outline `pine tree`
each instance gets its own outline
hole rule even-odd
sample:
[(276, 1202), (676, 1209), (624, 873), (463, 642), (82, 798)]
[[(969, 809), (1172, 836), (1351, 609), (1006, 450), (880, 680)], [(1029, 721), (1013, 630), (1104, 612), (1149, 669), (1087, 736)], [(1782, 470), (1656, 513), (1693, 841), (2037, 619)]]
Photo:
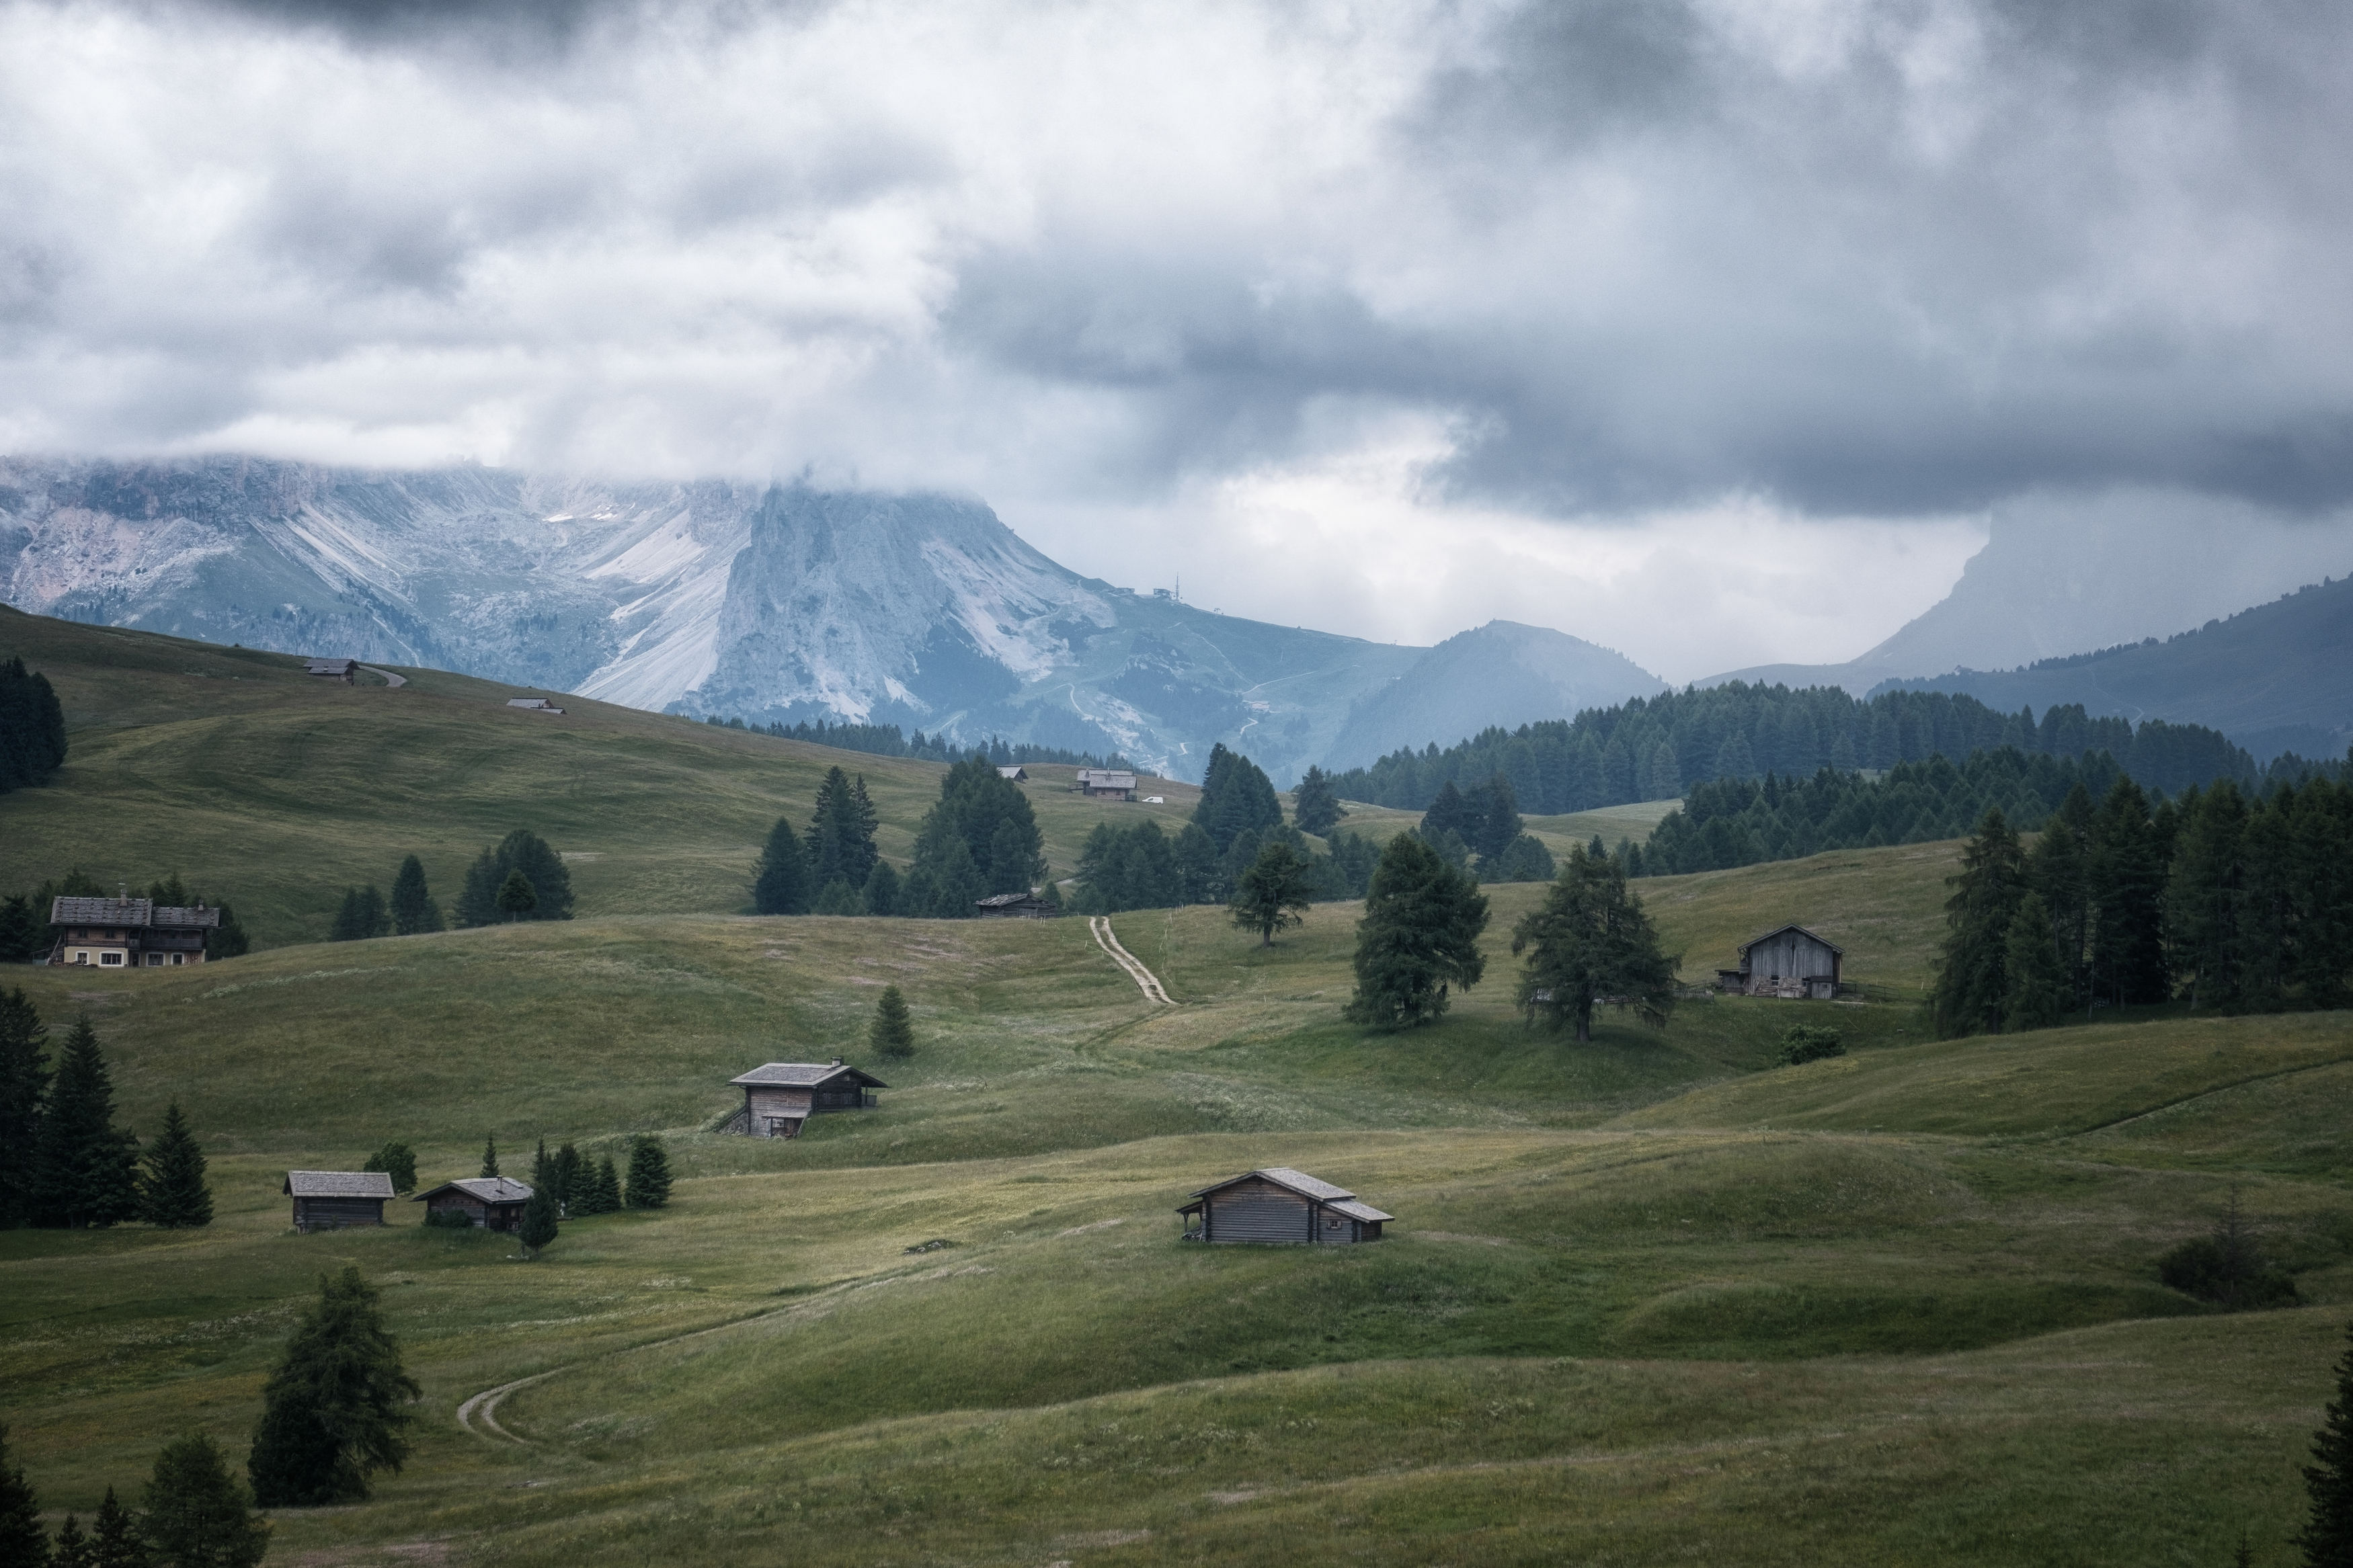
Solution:
[(510, 921), (518, 921), (536, 909), (538, 902), (538, 895), (529, 878), (520, 868), (510, 872), (500, 887), (496, 898), (497, 907)]
[(813, 902), (809, 912), (816, 915), (834, 917), (858, 916), (864, 913), (864, 901), (860, 892), (845, 879), (837, 877), (823, 887)]
[(1467, 876), (1447, 866), (1419, 835), (1400, 833), (1391, 839), (1373, 874), (1354, 961), (1356, 985), (1345, 1016), (1358, 1023), (1391, 1028), (1431, 1022), (1447, 1009), (1451, 987), (1472, 988), (1484, 973), (1477, 939), (1488, 921), (1488, 903)]
[(558, 1200), (551, 1185), (535, 1182), (524, 1211), (517, 1237), (527, 1258), (554, 1242), (558, 1235)]
[(899, 987), (893, 984), (885, 987), (878, 1002), (874, 1017), (870, 1026), (869, 1047), (879, 1058), (902, 1060), (914, 1053), (914, 1039), (910, 1014)]
[(2004, 971), (2010, 925), (2025, 890), (2024, 861), (2019, 840), (1999, 808), (1989, 807), (1963, 854), (1963, 872), (1946, 880), (1955, 891), (1946, 903), (1947, 927), (1931, 1000), (1934, 1019), (1941, 1037), (2000, 1030), (2010, 993)]
[(1282, 824), (1281, 804), (1267, 775), (1246, 756), (1228, 750), (1220, 742), (1214, 745), (1204, 773), (1202, 793), (1190, 820), (1203, 828), (1221, 855), (1228, 851), (1236, 838), (1247, 830), (1261, 834)]
[(206, 963), (215, 962), (243, 955), (250, 950), (249, 937), (238, 921), (230, 903), (220, 900), (212, 906), (217, 912), (217, 924), (205, 931), (205, 948)]
[(1319, 765), (1310, 764), (1293, 793), (1293, 822), (1300, 831), (1321, 837), (1327, 837), (1342, 817), (1347, 815), (1333, 788), (1330, 777)]
[[(50, 1568), (90, 1568), (93, 1560), (92, 1544), (75, 1515), (69, 1513), (47, 1553), (47, 1561)], [(0, 1563), (8, 1561), (4, 1557), (0, 1557)]]
[(424, 868), (418, 857), (412, 853), (404, 859), (394, 880), (388, 902), (392, 932), (399, 936), (439, 931), (445, 928), (440, 910), (428, 892)]
[(133, 1514), (120, 1502), (111, 1484), (94, 1518), (90, 1542), (90, 1568), (150, 1568), (153, 1560)]
[(111, 1079), (93, 1028), (86, 1017), (76, 1022), (61, 1052), (54, 1083), (43, 1110), (35, 1157), (34, 1204), (37, 1224), (64, 1227), (105, 1226), (134, 1218), (138, 1212), (138, 1146), (135, 1138), (114, 1125)]
[(1296, 852), (1289, 843), (1279, 840), (1265, 846), (1240, 877), (1228, 910), (1235, 927), (1261, 934), (1261, 946), (1271, 948), (1274, 932), (1302, 924), (1304, 910), (1313, 903), (1318, 884), (1313, 861)]
[(1044, 877), (1043, 839), (1029, 802), (1018, 784), (1000, 776), (985, 756), (977, 754), (952, 765), (943, 781), (941, 798), (928, 812), (916, 836), (913, 867), (905, 881), (905, 912), (930, 918), (974, 918), (976, 900), (996, 892), (1025, 891)]
[(168, 1443), (159, 1453), (144, 1492), (141, 1528), (160, 1568), (252, 1568), (261, 1562), (268, 1547), (269, 1523), (252, 1513), (250, 1494), (229, 1472), (221, 1452), (209, 1437), (198, 1432)]
[(414, 1419), (408, 1406), (423, 1391), (403, 1367), (397, 1342), (383, 1324), (377, 1291), (349, 1264), (339, 1276), (321, 1276), (319, 1301), (298, 1324), (263, 1391), (265, 1405), (248, 1464), (254, 1492), (262, 1506), (311, 1506), (364, 1500), (369, 1494), (368, 1476), (377, 1469), (400, 1470), (409, 1449), (401, 1431)]
[(658, 1138), (651, 1135), (638, 1135), (632, 1142), (628, 1168), (626, 1201), (628, 1207), (647, 1209), (663, 1208), (669, 1202), (672, 1180), (665, 1148)]
[(0, 994), (0, 1229), (17, 1228), (33, 1221), (35, 1176), (42, 1107), (50, 1075), (44, 1055), (47, 1029), (31, 1000), (20, 987)]
[(530, 1184), (535, 1191), (547, 1185), (552, 1173), (553, 1166), (543, 1138), (537, 1142), (531, 1175)]
[(2094, 822), (2086, 869), (2093, 932), (2091, 946), (2092, 984), (2097, 992), (2117, 1005), (2158, 1003), (2166, 999), (2170, 990), (2163, 943), (2162, 900), (2165, 873), (2146, 795), (2131, 779), (2120, 776), (2109, 790)]
[(2336, 1366), (2336, 1397), (2326, 1408), (2323, 1426), (2315, 1435), (2311, 1452), (2316, 1463), (2303, 1470), (2312, 1511), (2300, 1538), (2307, 1568), (2345, 1568), (2353, 1563), (2353, 1325), (2348, 1325), (2347, 1350)]
[(869, 876), (861, 896), (863, 912), (870, 916), (885, 917), (897, 916), (902, 912), (902, 881), (896, 869), (888, 861), (878, 861)]
[(416, 1188), (416, 1162), (413, 1149), (405, 1141), (388, 1141), (365, 1158), (361, 1168), (364, 1172), (387, 1173), (396, 1194), (407, 1194)]
[(203, 1227), (213, 1218), (213, 1202), (206, 1181), (206, 1161), (174, 1100), (168, 1107), (163, 1131), (147, 1152), (145, 1174), (141, 1188), (141, 1217), (149, 1224), (166, 1228)]
[(1663, 1026), (1675, 1003), (1674, 979), (1678, 960), (1661, 952), (1658, 936), (1639, 899), (1629, 891), (1622, 862), (1573, 847), (1542, 905), (1514, 925), (1512, 952), (1529, 954), (1517, 987), (1517, 1000), (1532, 1022), (1541, 1016), (1555, 1026), (1570, 1024), (1577, 1043), (1589, 1042), (1596, 996), (1627, 996), (1645, 1021)]
[(365, 940), (387, 934), (391, 927), (384, 899), (373, 884), (358, 889), (347, 887), (340, 907), (331, 927), (329, 941), (335, 942)]
[(2088, 1009), (2089, 952), (2092, 941), (2091, 852), (2097, 815), (2087, 790), (2079, 780), (2046, 823), (2028, 860), (2028, 882), (2044, 903), (2054, 937), (2054, 952), (2071, 1008)]
[(459, 924), (474, 927), (501, 923), (512, 917), (498, 900), (511, 873), (521, 870), (531, 884), (535, 900), (527, 910), (528, 918), (543, 921), (573, 919), (575, 897), (562, 856), (544, 840), (527, 829), (515, 829), (492, 848), (484, 850), (468, 868), (459, 907)]
[(616, 1212), (623, 1206), (623, 1196), (620, 1178), (614, 1161), (608, 1153), (600, 1159), (593, 1181), (590, 1213), (602, 1214)]
[(2072, 999), (2052, 926), (2042, 894), (2029, 889), (2021, 899), (2006, 933), (2003, 963), (2004, 1003), (2001, 1027), (2007, 1033), (2046, 1028), (2059, 1022), (2071, 1008)]
[(495, 1178), (501, 1175), (494, 1133), (487, 1136), (479, 1177), (485, 1179)]
[(880, 857), (873, 841), (878, 817), (865, 793), (861, 775), (854, 785), (842, 768), (836, 766), (828, 770), (818, 791), (815, 812), (806, 836), (811, 885), (821, 888), (838, 879), (855, 890), (861, 888)]
[(754, 912), (763, 915), (797, 915), (808, 913), (812, 894), (806, 852), (800, 837), (788, 818), (779, 818), (773, 827), (762, 858), (754, 869), (753, 896)]
[(580, 1157), (575, 1145), (568, 1142), (560, 1145), (552, 1160), (550, 1184), (559, 1205), (559, 1218), (569, 1218), (575, 1212), (586, 1193), (586, 1175)]
[(2165, 923), (2171, 968), (2189, 980), (2191, 1008), (2232, 1009), (2241, 1003), (2244, 979), (2240, 925), (2243, 911), (2244, 868), (2242, 850), (2247, 816), (2243, 798), (2227, 779), (2207, 791), (2186, 791), (2180, 805), (2179, 827), (2165, 889)]
[(61, 703), (45, 675), (29, 671), (20, 656), (0, 661), (0, 793), (45, 784), (65, 759), (68, 742)]
[(0, 1425), (0, 1568), (12, 1568), (19, 1563), (27, 1568), (37, 1568), (48, 1561), (47, 1540), (39, 1521), (40, 1510), (37, 1494), (26, 1479), (21, 1464), (11, 1465), (6, 1427)]

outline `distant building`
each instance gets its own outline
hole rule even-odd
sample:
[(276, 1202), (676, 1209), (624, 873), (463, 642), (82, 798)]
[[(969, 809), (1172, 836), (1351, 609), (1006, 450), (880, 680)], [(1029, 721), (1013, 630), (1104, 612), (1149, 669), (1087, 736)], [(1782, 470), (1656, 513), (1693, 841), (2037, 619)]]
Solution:
[(744, 1089), (745, 1105), (721, 1131), (756, 1137), (790, 1139), (797, 1137), (807, 1117), (817, 1112), (871, 1108), (878, 1102), (873, 1091), (888, 1086), (881, 1080), (836, 1058), (829, 1064), (769, 1063), (730, 1080), (731, 1085)]
[(219, 926), (219, 910), (198, 904), (193, 907), (159, 906), (147, 900), (60, 897), (54, 900), (49, 922), (56, 935), (47, 963), (58, 966), (155, 967), (204, 963), (206, 931)]
[(534, 698), (510, 699), (506, 705), (512, 708), (562, 716), (566, 710), (545, 699)]
[(395, 1196), (391, 1177), (384, 1173), (288, 1171), (281, 1191), (292, 1198), (292, 1221), (296, 1230), (306, 1233), (315, 1230), (385, 1225), (383, 1205)]
[(1028, 782), (1029, 775), (1021, 765), (997, 765), (997, 771), (999, 777), (1013, 782)]
[(1093, 798), (1116, 798), (1130, 801), (1135, 799), (1136, 775), (1132, 770), (1082, 769), (1077, 771), (1073, 790)]
[(357, 666), (355, 659), (311, 658), (306, 660), (306, 673), (312, 677), (339, 680), (346, 685), (354, 683)]
[(1831, 1000), (1842, 982), (1842, 948), (1793, 923), (1766, 932), (1738, 949), (1738, 968), (1717, 971), (1717, 989), (1725, 993), (1790, 999)]
[(980, 919), (1038, 919), (1051, 918), (1060, 912), (1056, 907), (1042, 898), (1028, 891), (995, 895), (976, 900), (976, 910)]
[(462, 1211), (476, 1227), (512, 1232), (519, 1229), (533, 1190), (527, 1184), (502, 1176), (455, 1180), (416, 1195), (414, 1201), (426, 1202), (428, 1215)]
[(1216, 1243), (1310, 1244), (1348, 1244), (1380, 1240), (1384, 1223), (1395, 1217), (1356, 1200), (1355, 1194), (1288, 1167), (1255, 1170), (1198, 1191), (1176, 1212), (1199, 1218), (1187, 1232), (1187, 1238)]

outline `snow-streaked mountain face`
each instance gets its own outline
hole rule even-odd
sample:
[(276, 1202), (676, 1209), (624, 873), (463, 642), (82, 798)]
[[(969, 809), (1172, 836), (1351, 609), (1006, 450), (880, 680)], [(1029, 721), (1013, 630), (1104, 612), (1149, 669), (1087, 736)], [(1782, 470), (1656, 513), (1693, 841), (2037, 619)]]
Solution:
[(385, 474), (220, 457), (142, 464), (0, 458), (0, 598), (26, 611), (265, 648), (444, 668), (634, 706), (761, 722), (808, 719), (895, 723), (970, 743), (991, 736), (1127, 756), (1172, 777), (1197, 779), (1215, 742), (1244, 749), (1282, 784), (1329, 754), (1345, 724), (1407, 742), (1455, 741), (1482, 722), (1571, 717), (1570, 704), (1612, 700), (1659, 683), (1622, 660), (1553, 631), (1492, 627), (1430, 651), (1247, 621), (1076, 575), (1028, 545), (976, 500), (714, 483), (629, 485), (470, 468)]

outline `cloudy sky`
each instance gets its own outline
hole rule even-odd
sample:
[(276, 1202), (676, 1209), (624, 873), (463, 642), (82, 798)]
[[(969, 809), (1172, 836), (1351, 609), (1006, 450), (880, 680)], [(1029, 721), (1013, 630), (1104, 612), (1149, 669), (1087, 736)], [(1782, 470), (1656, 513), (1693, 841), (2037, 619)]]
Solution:
[[(2353, 491), (2353, 8), (2327, 0), (1699, 0), (842, 4), (0, 4), (0, 449), (142, 454), (232, 449), (391, 466), (453, 458), (632, 474), (777, 476), (976, 492), (1046, 552), (1082, 570), (1266, 618), (1417, 642), (1500, 615), (1588, 635), (1678, 679), (1747, 662), (1849, 658), (1939, 597), (2006, 508), (2050, 518), (2122, 492), (2341, 526)], [(1831, 559), (1843, 591), (1809, 592)]]

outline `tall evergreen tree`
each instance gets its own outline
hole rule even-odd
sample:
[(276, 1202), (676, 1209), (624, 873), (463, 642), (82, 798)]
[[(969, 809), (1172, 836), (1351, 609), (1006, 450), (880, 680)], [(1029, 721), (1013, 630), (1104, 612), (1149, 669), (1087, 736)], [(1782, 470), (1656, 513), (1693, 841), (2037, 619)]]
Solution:
[[(92, 1561), (92, 1544), (75, 1515), (69, 1512), (58, 1531), (47, 1560), (50, 1568), (90, 1568)], [(0, 1557), (0, 1563), (7, 1560)]]
[(616, 1212), (623, 1206), (623, 1194), (619, 1175), (613, 1159), (608, 1153), (598, 1160), (591, 1186), (590, 1206), (584, 1212), (601, 1214)]
[(1321, 837), (1328, 837), (1342, 817), (1347, 815), (1332, 785), (1330, 776), (1319, 765), (1310, 764), (1293, 793), (1293, 822), (1301, 831)]
[(1391, 1028), (1431, 1022), (1447, 1010), (1451, 988), (1471, 989), (1483, 974), (1483, 957), (1477, 942), (1488, 921), (1488, 902), (1468, 876), (1448, 866), (1419, 834), (1398, 834), (1391, 839), (1373, 874), (1354, 960), (1356, 988), (1345, 1013), (1354, 1022)]
[(2180, 802), (2179, 826), (2166, 886), (2165, 914), (2171, 968), (2189, 981), (2191, 1008), (2232, 1009), (2242, 1001), (2245, 954), (2240, 926), (2244, 900), (2242, 842), (2248, 818), (2244, 800), (2233, 784), (2226, 780), (2208, 791), (2189, 790)]
[(0, 1425), (0, 1568), (40, 1568), (48, 1562), (48, 1542), (40, 1522), (40, 1510), (37, 1493), (27, 1480), (21, 1463), (12, 1464), (5, 1425)]
[(496, 894), (496, 905), (509, 921), (517, 921), (530, 914), (537, 907), (538, 896), (530, 879), (520, 868), (510, 872)]
[(885, 987), (879, 999), (868, 1038), (870, 1049), (878, 1057), (892, 1059), (903, 1059), (914, 1054), (914, 1039), (910, 1013), (899, 987), (892, 984)]
[(444, 923), (440, 910), (429, 892), (420, 858), (413, 853), (405, 858), (396, 876), (388, 902), (392, 933), (399, 936), (443, 931)]
[(627, 1206), (633, 1208), (650, 1209), (665, 1207), (670, 1200), (672, 1180), (666, 1150), (659, 1138), (642, 1133), (632, 1140), (626, 1194)]
[(66, 757), (68, 742), (61, 703), (45, 675), (29, 671), (20, 656), (0, 661), (0, 794), (46, 784)]
[(30, 962), (46, 955), (55, 942), (46, 918), (47, 910), (37, 906), (30, 894), (16, 894), (0, 898), (0, 963)]
[(362, 888), (347, 888), (330, 930), (329, 940), (334, 942), (366, 940), (390, 933), (391, 923), (383, 897), (373, 883)]
[(520, 869), (530, 883), (535, 900), (528, 909), (528, 918), (543, 921), (573, 919), (575, 897), (562, 856), (544, 840), (527, 829), (515, 829), (492, 848), (484, 850), (469, 868), (458, 910), (459, 925), (476, 927), (505, 922), (511, 917), (499, 902), (500, 895), (511, 874)]
[(1946, 903), (1947, 928), (1931, 997), (1932, 1013), (1941, 1037), (2000, 1030), (2009, 997), (2005, 968), (2009, 929), (2025, 889), (2024, 858), (2019, 840), (2000, 808), (1989, 806), (1963, 853), (1963, 871), (1946, 883), (1956, 890)]
[(498, 1178), (501, 1174), (494, 1133), (487, 1135), (479, 1176), (483, 1179)]
[(1313, 902), (1319, 885), (1314, 863), (1283, 840), (1266, 844), (1240, 877), (1228, 909), (1235, 927), (1260, 933), (1261, 947), (1271, 947), (1275, 931), (1301, 925), (1305, 909)]
[(141, 1185), (141, 1218), (152, 1225), (167, 1228), (200, 1227), (209, 1224), (213, 1215), (213, 1201), (206, 1181), (206, 1161), (175, 1100), (169, 1104), (163, 1131), (146, 1153), (146, 1171)]
[(141, 1527), (159, 1568), (255, 1568), (267, 1552), (270, 1525), (252, 1512), (249, 1492), (229, 1471), (220, 1450), (208, 1436), (197, 1432), (168, 1443), (159, 1453), (144, 1493)]
[(250, 938), (239, 922), (231, 905), (226, 900), (218, 900), (212, 906), (217, 912), (217, 924), (206, 930), (204, 940), (206, 963), (245, 955), (250, 949)]
[(138, 1211), (138, 1144), (129, 1132), (114, 1126), (111, 1081), (94, 1030), (86, 1016), (75, 1024), (59, 1056), (55, 1080), (43, 1110), (35, 1157), (34, 1205), (37, 1224), (64, 1227), (105, 1226), (134, 1218)]
[(557, 1239), (559, 1205), (557, 1198), (551, 1186), (534, 1182), (518, 1233), (518, 1238), (527, 1259)]
[(1216, 742), (1204, 772), (1202, 792), (1190, 820), (1203, 828), (1222, 856), (1244, 831), (1265, 832), (1282, 824), (1281, 804), (1267, 775), (1250, 758)]
[(2326, 1407), (2323, 1426), (2315, 1435), (2311, 1453), (2316, 1463), (2303, 1470), (2312, 1511), (2299, 1538), (2307, 1568), (2347, 1568), (2353, 1563), (2353, 1325), (2348, 1325), (2348, 1348), (2336, 1365), (2336, 1396)]
[(1677, 959), (1662, 953), (1656, 931), (1639, 899), (1630, 892), (1622, 863), (1609, 857), (1596, 858), (1584, 848), (1572, 848), (1541, 906), (1523, 918), (1513, 930), (1513, 954), (1528, 953), (1516, 998), (1530, 1018), (1571, 1026), (1577, 1043), (1590, 1041), (1596, 996), (1625, 996), (1646, 1021), (1662, 1026), (1673, 1008)]
[(151, 1568), (153, 1559), (134, 1515), (119, 1501), (112, 1485), (108, 1487), (93, 1521), (88, 1568)]
[(34, 1194), (41, 1111), (50, 1076), (44, 1054), (47, 1031), (35, 1005), (20, 987), (0, 994), (0, 1229), (16, 1228), (33, 1222), (35, 1208)]
[(808, 913), (815, 889), (811, 882), (806, 849), (789, 818), (779, 818), (772, 829), (762, 858), (754, 869), (753, 892), (754, 912), (763, 915), (797, 915)]
[(878, 861), (869, 876), (861, 895), (863, 910), (867, 915), (885, 917), (900, 915), (902, 911), (902, 882), (896, 869), (887, 861)]
[(364, 1500), (369, 1493), (368, 1476), (378, 1469), (400, 1470), (409, 1450), (402, 1431), (414, 1419), (408, 1407), (423, 1392), (404, 1369), (397, 1342), (383, 1323), (377, 1291), (349, 1264), (339, 1276), (321, 1276), (319, 1302), (299, 1322), (263, 1391), (265, 1405), (248, 1463), (255, 1495), (263, 1506), (311, 1506)]
[(2090, 945), (2091, 983), (2099, 994), (2117, 1006), (2164, 1002), (2170, 989), (2163, 942), (2162, 909), (2165, 869), (2145, 793), (2130, 777), (2119, 776), (2105, 796), (2093, 827), (2085, 865), (2093, 931)]
[(1000, 776), (982, 753), (952, 764), (943, 780), (941, 797), (926, 815), (915, 839), (913, 867), (904, 883), (906, 912), (931, 918), (973, 918), (976, 900), (997, 892), (1026, 892), (1046, 875), (1042, 837), (1029, 801), (1016, 784)]
[(2042, 894), (2030, 889), (2022, 895), (2006, 932), (2003, 963), (2004, 1000), (2002, 1027), (2007, 1033), (2046, 1028), (2059, 1022), (2073, 1003), (2057, 939)]
[(811, 885), (820, 888), (839, 879), (854, 889), (861, 889), (880, 857), (873, 839), (880, 819), (866, 794), (861, 774), (854, 784), (839, 765), (829, 769), (818, 792), (815, 813), (806, 836)]
[(2028, 884), (2043, 901), (2054, 938), (2054, 956), (2060, 965), (2071, 1008), (2087, 1009), (2089, 1002), (2090, 952), (2094, 935), (2091, 867), (2092, 846), (2097, 825), (2097, 810), (2080, 779), (2045, 824), (2028, 860)]

